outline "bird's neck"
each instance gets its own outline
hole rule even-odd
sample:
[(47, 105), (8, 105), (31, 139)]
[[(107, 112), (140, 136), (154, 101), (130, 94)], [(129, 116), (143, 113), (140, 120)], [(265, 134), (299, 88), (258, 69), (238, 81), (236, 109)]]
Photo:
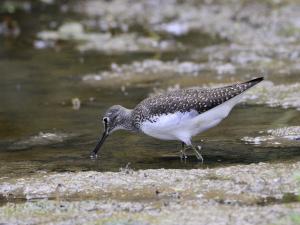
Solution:
[(132, 121), (133, 121), (132, 118), (132, 111), (134, 110), (128, 109), (124, 109), (124, 111), (122, 113), (122, 118), (121, 125), (122, 123), (121, 129), (127, 130), (130, 131), (136, 132), (137, 130)]

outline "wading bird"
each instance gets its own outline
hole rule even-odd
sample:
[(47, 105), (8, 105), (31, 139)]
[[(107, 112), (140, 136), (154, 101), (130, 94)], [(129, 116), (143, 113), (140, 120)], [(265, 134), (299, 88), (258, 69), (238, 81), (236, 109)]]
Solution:
[(193, 149), (197, 158), (203, 162), (203, 158), (199, 151), (201, 149), (194, 146), (191, 141), (192, 137), (205, 131), (219, 124), (225, 118), (226, 118), (232, 109), (241, 99), (243, 93), (250, 88), (262, 81), (264, 77), (260, 77), (246, 82), (218, 88), (191, 88), (178, 90), (145, 99), (141, 102), (133, 109), (128, 109), (118, 105), (114, 105), (107, 110), (103, 118), (104, 130), (103, 134), (92, 153), (91, 157), (97, 157), (97, 152), (103, 144), (108, 136), (115, 131), (120, 129), (142, 133), (163, 140), (179, 140), (182, 144), (181, 157), (186, 158), (185, 150), (189, 148)]

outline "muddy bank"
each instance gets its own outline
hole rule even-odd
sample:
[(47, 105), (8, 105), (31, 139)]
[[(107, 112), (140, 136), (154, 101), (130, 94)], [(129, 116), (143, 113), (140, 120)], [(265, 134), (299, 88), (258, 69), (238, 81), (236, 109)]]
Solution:
[[(199, 224), (227, 224), (264, 224), (283, 220), (285, 225), (292, 221), (291, 215), (300, 211), (300, 203), (296, 202), (299, 189), (299, 184), (295, 175), (300, 169), (300, 162), (286, 164), (273, 164), (263, 163), (212, 169), (176, 170), (146, 170), (134, 171), (130, 169), (124, 169), (117, 173), (109, 172), (47, 173), (41, 173), (25, 178), (18, 179), (2, 178), (0, 187), (2, 205), (0, 212), (3, 221), (14, 223), (37, 223), (51, 221), (55, 218), (55, 223), (67, 224), (99, 221), (100, 224)], [(14, 203), (19, 200), (24, 203)]]
[(122, 202), (112, 201), (76, 201), (72, 202), (62, 201), (50, 201), (40, 200), (38, 201), (30, 202), (19, 204), (8, 204), (2, 207), (0, 213), (1, 218), (0, 222), (6, 222), (9, 224), (87, 224), (103, 224), (107, 225), (116, 224), (144, 225), (155, 224), (186, 224), (190, 225), (203, 224), (250, 224), (297, 224), (297, 216), (296, 212), (300, 210), (300, 205), (294, 203), (283, 205), (277, 204), (266, 206), (246, 206), (240, 207), (233, 205), (209, 203), (204, 204), (198, 200), (192, 200), (184, 201), (180, 200), (168, 203), (161, 201), (153, 203)]

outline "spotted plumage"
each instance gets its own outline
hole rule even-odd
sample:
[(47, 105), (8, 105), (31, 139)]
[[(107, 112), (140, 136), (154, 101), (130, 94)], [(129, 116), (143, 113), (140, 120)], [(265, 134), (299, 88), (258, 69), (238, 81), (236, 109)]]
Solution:
[(147, 120), (151, 122), (155, 122), (154, 118), (161, 115), (166, 114), (171, 114), (177, 112), (188, 112), (191, 110), (196, 110), (200, 114), (205, 112), (215, 107), (240, 94), (256, 84), (261, 81), (261, 77), (244, 83), (231, 85), (229, 86), (217, 88), (194, 88), (184, 89), (178, 90), (148, 98), (147, 98), (137, 105), (133, 110), (132, 115), (132, 119), (134, 123), (134, 127), (138, 129), (143, 122)]
[(201, 155), (192, 144), (191, 139), (194, 136), (220, 123), (230, 112), (233, 107), (240, 101), (242, 94), (247, 90), (263, 80), (262, 77), (245, 82), (217, 88), (195, 88), (183, 89), (147, 98), (141, 102), (132, 110), (125, 108), (119, 105), (113, 106), (107, 110), (103, 118), (105, 130), (101, 139), (92, 153), (96, 154), (99, 149), (108, 135), (117, 130), (122, 129), (135, 132), (139, 132), (163, 140), (178, 140), (194, 149), (198, 158), (202, 159)]

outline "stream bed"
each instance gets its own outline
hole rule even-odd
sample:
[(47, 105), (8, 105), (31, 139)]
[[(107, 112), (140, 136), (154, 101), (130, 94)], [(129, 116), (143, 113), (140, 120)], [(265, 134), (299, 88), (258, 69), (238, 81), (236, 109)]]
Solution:
[[(300, 3), (292, 0), (249, 1), (245, 0), (182, 1), (168, 0), (135, 1), (129, 0), (98, 1), (94, 0), (82, 1), (75, 0), (62, 2), (53, 0), (27, 1), (9, 1), (0, 4), (0, 68), (1, 72), (0, 91), (0, 224), (199, 224), (294, 224), (300, 221), (299, 184), (300, 156)], [(102, 149), (97, 160), (91, 160), (89, 156), (102, 131), (102, 115), (108, 107), (117, 104), (132, 108), (146, 97), (185, 87), (215, 87), (248, 80), (263, 75), (266, 80), (245, 94), (242, 101), (220, 125), (194, 138), (194, 142), (202, 146), (203, 164), (199, 163), (191, 151), (186, 162), (181, 161), (179, 157), (180, 143), (157, 140), (152, 138), (120, 131), (109, 137)]]

